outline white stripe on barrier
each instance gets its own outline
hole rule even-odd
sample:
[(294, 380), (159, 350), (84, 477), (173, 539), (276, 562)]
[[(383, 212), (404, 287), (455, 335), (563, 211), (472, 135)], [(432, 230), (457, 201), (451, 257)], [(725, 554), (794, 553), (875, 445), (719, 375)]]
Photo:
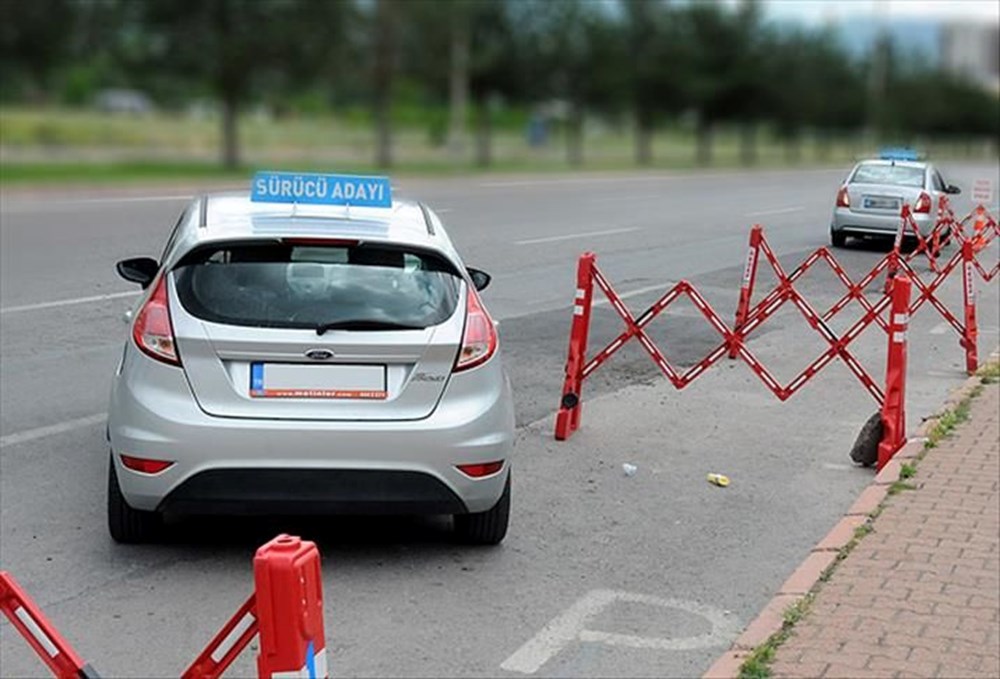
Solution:
[(894, 323), (898, 325), (906, 325), (909, 320), (909, 315), (906, 313), (898, 313), (894, 315)]
[(19, 606), (15, 611), (15, 615), (25, 626), (32, 635), (50, 656), (54, 658), (59, 654), (59, 650), (48, 636), (44, 632), (37, 623), (24, 608)]
[(575, 294), (575, 298), (578, 299), (584, 299), (586, 294), (584, 290), (579, 288), (577, 288)]
[(243, 634), (252, 626), (255, 621), (255, 617), (251, 612), (247, 612), (230, 632), (220, 643), (212, 653), (210, 657), (214, 662), (219, 663), (232, 648)]
[(576, 316), (580, 316), (584, 314), (584, 309), (582, 306), (578, 305), (574, 305), (574, 315)]
[(907, 334), (906, 331), (898, 331), (893, 333), (893, 343), (902, 343), (906, 341)]
[(328, 675), (326, 652), (324, 648), (316, 652), (314, 658), (314, 664), (315, 674), (310, 673), (310, 668), (308, 663), (298, 670), (275, 672), (270, 675), (271, 679), (327, 679)]

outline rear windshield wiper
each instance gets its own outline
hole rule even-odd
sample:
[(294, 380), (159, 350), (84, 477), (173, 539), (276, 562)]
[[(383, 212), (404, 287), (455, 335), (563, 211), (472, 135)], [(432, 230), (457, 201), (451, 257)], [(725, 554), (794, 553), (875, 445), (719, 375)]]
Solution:
[(369, 319), (356, 319), (352, 320), (346, 320), (336, 321), (319, 324), (316, 328), (317, 335), (322, 335), (329, 330), (368, 330), (372, 331), (383, 330), (423, 330), (425, 326), (411, 325), (393, 322)]

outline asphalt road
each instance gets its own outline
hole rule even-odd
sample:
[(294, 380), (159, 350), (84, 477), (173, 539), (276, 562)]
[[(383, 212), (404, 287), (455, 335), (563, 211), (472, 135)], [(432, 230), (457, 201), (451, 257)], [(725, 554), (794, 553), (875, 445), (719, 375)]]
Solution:
[[(752, 617), (869, 480), (872, 472), (849, 466), (846, 451), (875, 404), (849, 372), (836, 362), (791, 400), (782, 404), (740, 363), (721, 364), (678, 395), (642, 352), (628, 347), (586, 382), (584, 427), (569, 443), (551, 441), (552, 416), (560, 391), (578, 254), (589, 248), (598, 253), (600, 267), (637, 312), (677, 279), (690, 280), (727, 319), (736, 303), (750, 223), (763, 223), (771, 246), (789, 267), (827, 240), (828, 214), (843, 169), (784, 172), (558, 176), (400, 181), (399, 192), (421, 198), (440, 211), (467, 263), (495, 274), (485, 300), (501, 323), (504, 353), (514, 383), (519, 425), (512, 531), (499, 549), (466, 549), (450, 543), (447, 524), (438, 520), (345, 519), (202, 522), (177, 526), (166, 544), (128, 548), (111, 543), (104, 525), (106, 458), (103, 425), (109, 378), (126, 332), (120, 318), (135, 293), (113, 273), (116, 259), (157, 254), (189, 191), (174, 189), (2, 195), (0, 214), (0, 566), (13, 572), (85, 657), (105, 676), (166, 676), (180, 672), (250, 592), (252, 551), (280, 530), (317, 540), (323, 553), (330, 666), (333, 676), (683, 676), (701, 673)], [(909, 422), (911, 429), (963, 379), (963, 356), (953, 331), (925, 304), (910, 329)], [(755, 334), (750, 347), (785, 382), (825, 347), (795, 310), (785, 308)], [(687, 366), (708, 352), (716, 337), (688, 305), (653, 323), (650, 331), (670, 359)], [(0, 675), (44, 675), (44, 669), (4, 623), (0, 628)], [(998, 343), (998, 287), (995, 282), (980, 292), (981, 351), (986, 354)], [(801, 291), (817, 308), (831, 304), (841, 293), (832, 275), (819, 273), (802, 281)], [(836, 253), (851, 275), (860, 278), (885, 252), (862, 244)], [(884, 337), (869, 330), (855, 348), (878, 382), (884, 370)], [(621, 325), (605, 304), (594, 315), (593, 346), (612, 338)], [(954, 166), (947, 179), (967, 188), (976, 177), (998, 178), (995, 166)], [(706, 471), (726, 471), (734, 484), (723, 491), (704, 482)], [(941, 297), (959, 310), (959, 277), (945, 284)], [(233, 675), (253, 674), (249, 652)], [(842, 328), (860, 312), (855, 308), (834, 324)], [(621, 473), (625, 461), (639, 467), (634, 477)]]

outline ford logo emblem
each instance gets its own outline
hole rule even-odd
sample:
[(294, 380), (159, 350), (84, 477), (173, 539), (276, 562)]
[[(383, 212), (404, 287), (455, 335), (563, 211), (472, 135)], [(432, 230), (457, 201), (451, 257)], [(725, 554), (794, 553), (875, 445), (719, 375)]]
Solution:
[(313, 360), (327, 360), (333, 358), (334, 354), (331, 351), (323, 349), (314, 349), (306, 352), (305, 356)]

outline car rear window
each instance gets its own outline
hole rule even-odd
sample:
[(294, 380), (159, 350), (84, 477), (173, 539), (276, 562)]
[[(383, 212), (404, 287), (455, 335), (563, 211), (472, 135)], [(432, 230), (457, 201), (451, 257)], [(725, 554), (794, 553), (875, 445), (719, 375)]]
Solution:
[(866, 164), (858, 167), (850, 183), (861, 183), (891, 185), (916, 188), (924, 188), (925, 173), (924, 168), (893, 165), (871, 164)]
[(176, 288), (180, 302), (189, 313), (204, 320), (235, 325), (262, 327), (312, 328), (339, 324), (348, 329), (367, 330), (390, 329), (394, 326), (420, 328), (436, 325), (450, 318), (456, 307), (461, 279), (449, 261), (433, 253), (372, 244), (272, 243), (217, 244), (197, 249), (185, 256), (174, 270)]

